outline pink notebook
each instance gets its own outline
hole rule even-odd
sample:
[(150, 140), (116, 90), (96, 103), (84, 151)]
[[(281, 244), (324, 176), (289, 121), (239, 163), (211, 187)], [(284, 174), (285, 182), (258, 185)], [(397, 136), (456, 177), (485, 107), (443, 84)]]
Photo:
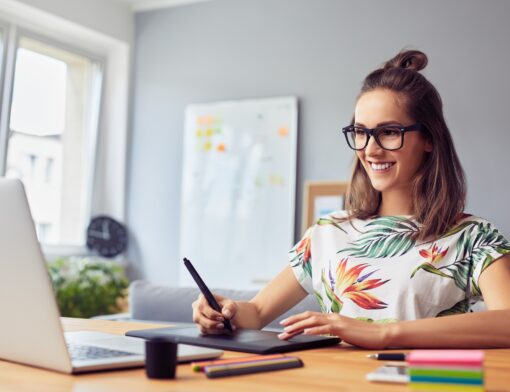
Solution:
[(433, 365), (453, 365), (482, 366), (484, 356), (484, 352), (481, 350), (413, 350), (406, 358), (406, 360), (410, 366), (426, 364)]

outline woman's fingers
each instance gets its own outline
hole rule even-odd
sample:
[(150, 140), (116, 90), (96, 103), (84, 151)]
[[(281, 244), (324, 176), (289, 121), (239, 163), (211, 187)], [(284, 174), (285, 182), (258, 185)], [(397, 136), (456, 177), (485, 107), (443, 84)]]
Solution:
[(331, 332), (332, 327), (330, 324), (326, 324), (328, 325), (324, 325), (315, 327), (308, 328), (303, 331), (303, 334), (308, 335), (321, 335), (330, 334)]
[[(200, 294), (196, 301), (194, 301), (192, 305), (193, 311), (193, 321), (197, 326), (202, 334), (218, 334), (225, 333), (226, 331), (224, 324), (226, 317), (219, 312), (213, 309), (208, 303), (204, 296)], [(236, 304), (232, 301), (225, 298), (219, 295), (215, 295), (216, 300), (223, 303), (228, 306), (229, 313), (233, 315), (237, 309)]]
[(320, 313), (314, 312), (306, 312), (301, 314), (300, 314), (284, 320), (286, 327), (284, 328), (284, 332), (277, 336), (281, 339), (288, 339), (295, 335), (299, 334), (308, 329), (315, 327), (324, 325), (326, 323), (330, 323), (326, 316)]
[(235, 315), (237, 311), (237, 304), (233, 301), (229, 299), (225, 299), (220, 302), (220, 306), (222, 307), (222, 313), (221, 311), (222, 316), (229, 320), (233, 318)]
[(280, 324), (285, 327), (294, 324), (298, 322), (309, 318), (315, 316), (321, 315), (322, 314), (318, 312), (306, 311), (295, 315), (293, 315), (281, 321)]

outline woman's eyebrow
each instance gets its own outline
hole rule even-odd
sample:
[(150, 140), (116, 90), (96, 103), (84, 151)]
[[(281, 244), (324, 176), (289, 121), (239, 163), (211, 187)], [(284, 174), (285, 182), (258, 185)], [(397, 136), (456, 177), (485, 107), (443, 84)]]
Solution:
[[(385, 121), (377, 124), (377, 128), (378, 127), (389, 125), (395, 125), (402, 126), (402, 123), (398, 121)], [(356, 126), (364, 127), (366, 126), (362, 123), (356, 122), (353, 124)]]

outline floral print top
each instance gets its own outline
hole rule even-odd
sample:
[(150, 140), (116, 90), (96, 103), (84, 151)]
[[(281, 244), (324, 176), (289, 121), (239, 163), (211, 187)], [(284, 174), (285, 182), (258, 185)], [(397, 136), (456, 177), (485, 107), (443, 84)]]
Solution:
[(482, 299), (478, 281), (482, 271), (497, 259), (510, 251), (510, 244), (490, 222), (480, 218), (467, 215), (454, 227), (437, 239), (428, 241), (416, 241), (413, 236), (419, 229), (419, 223), (407, 216), (391, 216), (377, 217), (367, 220), (339, 221), (347, 215), (345, 211), (340, 211), (320, 219), (289, 252), (291, 266), (298, 280), (305, 290), (316, 297), (323, 312), (340, 314), (369, 321), (382, 322), (417, 319), (469, 312), (473, 304)]

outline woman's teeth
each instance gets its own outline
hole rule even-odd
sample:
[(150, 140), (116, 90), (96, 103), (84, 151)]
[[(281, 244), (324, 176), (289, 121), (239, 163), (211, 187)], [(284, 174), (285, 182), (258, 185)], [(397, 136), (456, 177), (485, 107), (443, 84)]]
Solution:
[(394, 161), (393, 163), (383, 163), (379, 164), (375, 163), (370, 163), (372, 170), (376, 171), (380, 171), (389, 169), (390, 167), (394, 165)]

